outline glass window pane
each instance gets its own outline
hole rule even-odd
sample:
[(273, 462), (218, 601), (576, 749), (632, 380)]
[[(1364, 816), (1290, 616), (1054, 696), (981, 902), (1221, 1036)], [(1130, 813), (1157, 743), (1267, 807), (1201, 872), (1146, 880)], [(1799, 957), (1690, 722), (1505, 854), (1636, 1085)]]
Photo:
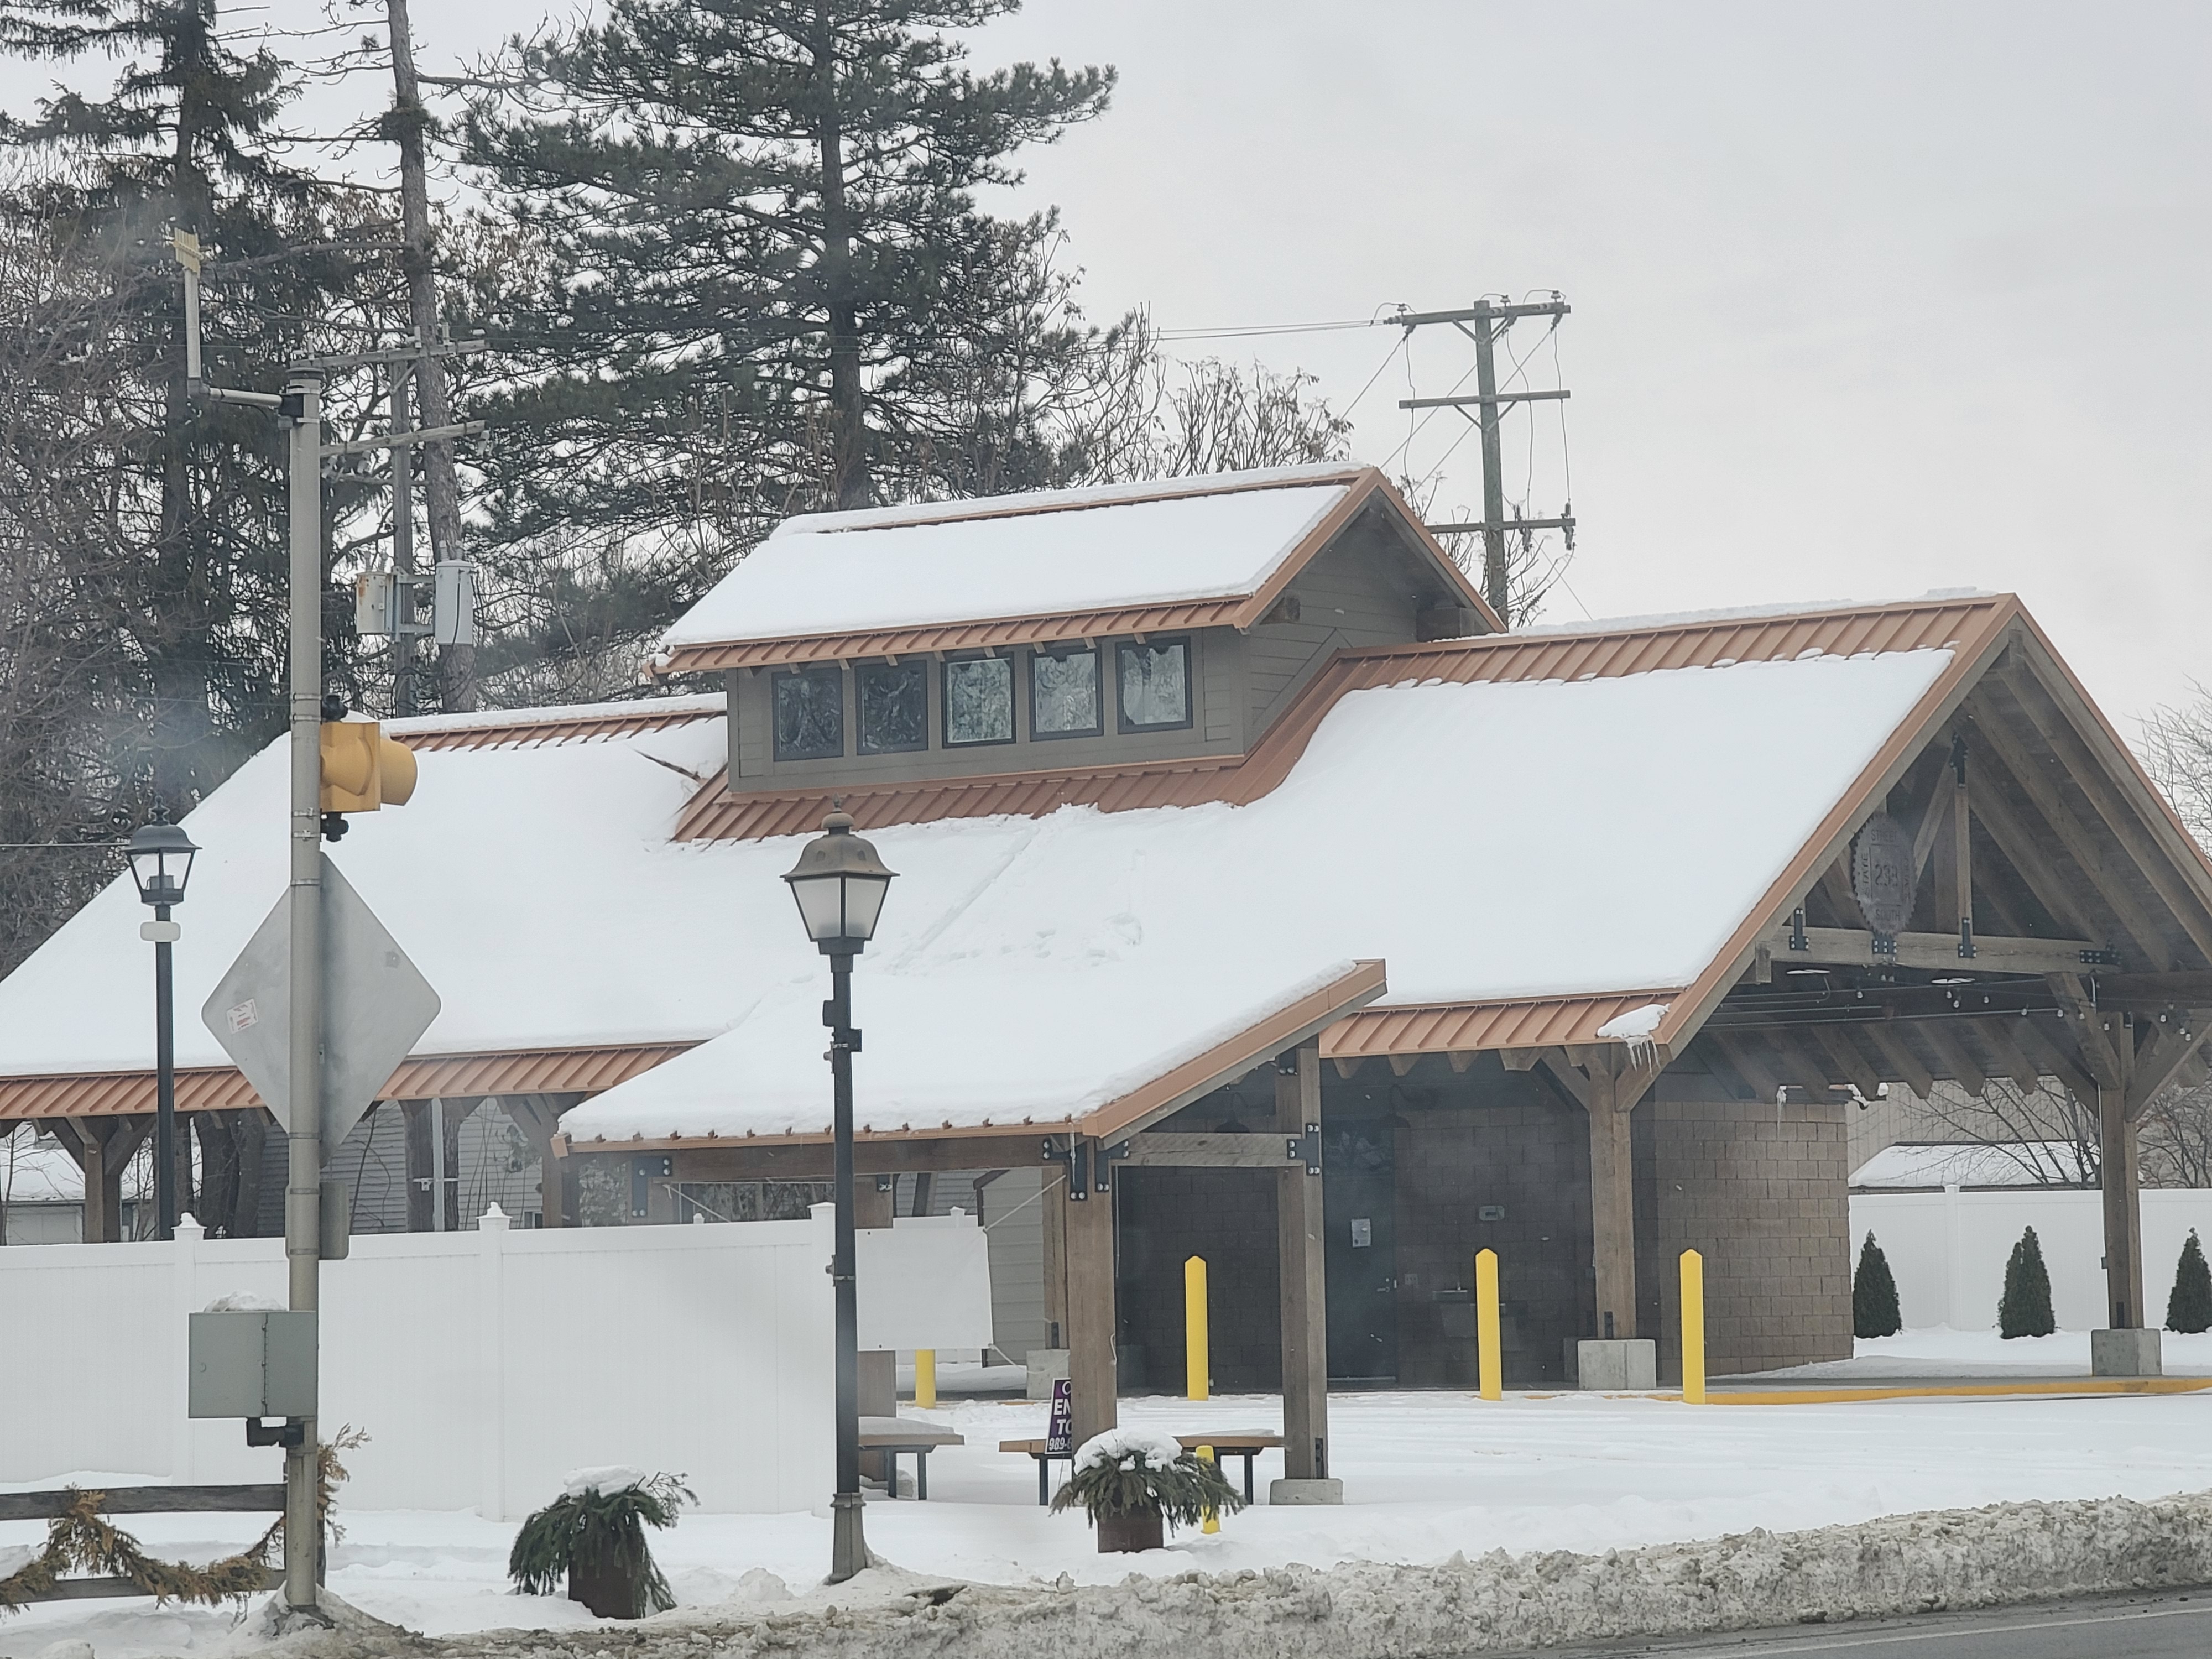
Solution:
[(945, 702), (945, 743), (948, 746), (1011, 742), (1014, 738), (1012, 702), (1012, 661), (1004, 657), (946, 661), (944, 666)]
[(793, 760), (834, 757), (842, 754), (843, 671), (834, 667), (777, 674), (772, 678), (775, 759)]
[(1038, 738), (1098, 734), (1103, 730), (1097, 652), (1079, 651), (1056, 656), (1034, 652), (1030, 659), (1032, 699), (1032, 735)]
[(1188, 666), (1188, 647), (1186, 640), (1121, 644), (1118, 648), (1121, 727), (1123, 731), (1188, 726), (1192, 720)]
[(921, 750), (927, 745), (927, 665), (921, 661), (893, 665), (865, 665), (857, 669), (858, 752), (870, 754)]

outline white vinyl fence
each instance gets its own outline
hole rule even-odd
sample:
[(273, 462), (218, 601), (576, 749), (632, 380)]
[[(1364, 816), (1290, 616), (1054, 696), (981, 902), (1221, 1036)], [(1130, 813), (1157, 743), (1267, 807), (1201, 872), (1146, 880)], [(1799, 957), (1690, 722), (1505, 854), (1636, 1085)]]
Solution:
[[(1994, 1328), (2007, 1260), (2025, 1228), (2033, 1226), (2051, 1281), (2054, 1316), (2061, 1328), (2094, 1328), (2108, 1324), (2100, 1192), (2036, 1188), (1971, 1192), (1952, 1188), (1937, 1192), (1852, 1194), (1849, 1199), (1853, 1262), (1869, 1230), (1884, 1252), (1897, 1281), (1903, 1322), (1907, 1328), (1946, 1325), (1960, 1329)], [(2212, 1249), (2212, 1190), (2148, 1188), (2141, 1194), (2146, 1325), (2161, 1324), (2180, 1249), (2190, 1229), (2197, 1229)]]
[[(326, 1437), (351, 1425), (371, 1439), (344, 1459), (352, 1474), (341, 1501), (357, 1509), (472, 1510), (515, 1519), (556, 1497), (567, 1470), (618, 1463), (684, 1474), (708, 1511), (780, 1512), (820, 1505), (834, 1486), (831, 1210), (822, 1205), (807, 1221), (513, 1231), (495, 1211), (466, 1232), (354, 1237), (349, 1258), (322, 1267), (320, 1426)], [(207, 1241), (188, 1225), (175, 1241), (0, 1250), (0, 1483), (40, 1483), (73, 1474), (198, 1483), (279, 1480), (282, 1452), (246, 1447), (240, 1422), (185, 1419), (187, 1314), (229, 1292), (283, 1299), (282, 1240)], [(899, 1250), (863, 1232), (862, 1279), (893, 1304), (937, 1309), (945, 1346), (980, 1346), (989, 1339), (989, 1297), (981, 1229), (942, 1219), (913, 1225), (931, 1234)], [(901, 1333), (908, 1344), (933, 1328), (909, 1317)]]

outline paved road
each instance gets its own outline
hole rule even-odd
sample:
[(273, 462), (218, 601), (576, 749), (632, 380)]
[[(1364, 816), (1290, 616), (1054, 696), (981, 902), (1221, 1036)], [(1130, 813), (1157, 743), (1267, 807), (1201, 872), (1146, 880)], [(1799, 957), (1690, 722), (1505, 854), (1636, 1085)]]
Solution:
[(1613, 1645), (1571, 1656), (1554, 1650), (1547, 1659), (1780, 1659), (1781, 1656), (1840, 1659), (2200, 1659), (2212, 1653), (2212, 1589), (2109, 1597), (1988, 1613), (1948, 1614)]

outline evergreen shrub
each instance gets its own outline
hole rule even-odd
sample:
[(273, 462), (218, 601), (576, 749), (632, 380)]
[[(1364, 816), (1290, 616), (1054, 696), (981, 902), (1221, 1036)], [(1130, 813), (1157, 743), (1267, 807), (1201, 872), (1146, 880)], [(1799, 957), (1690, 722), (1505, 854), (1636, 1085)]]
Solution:
[(1896, 1335), (1903, 1328), (1896, 1284), (1885, 1255), (1870, 1231), (1865, 1238), (1854, 1277), (1853, 1302), (1855, 1335), (1860, 1339)]
[(2191, 1228), (2180, 1254), (2165, 1322), (2167, 1329), (2182, 1334), (2198, 1334), (2212, 1328), (2212, 1273), (2196, 1231)]
[(1999, 1310), (1999, 1328), (2003, 1339), (2050, 1335), (2056, 1330), (2049, 1277), (2033, 1226), (2026, 1228), (2008, 1259)]
[(696, 1499), (678, 1477), (662, 1473), (647, 1477), (633, 1469), (602, 1469), (572, 1474), (562, 1496), (525, 1520), (511, 1551), (507, 1573), (520, 1594), (550, 1595), (565, 1576), (568, 1595), (601, 1617), (635, 1619), (673, 1607), (675, 1600), (647, 1544), (643, 1528), (672, 1526), (683, 1504)]

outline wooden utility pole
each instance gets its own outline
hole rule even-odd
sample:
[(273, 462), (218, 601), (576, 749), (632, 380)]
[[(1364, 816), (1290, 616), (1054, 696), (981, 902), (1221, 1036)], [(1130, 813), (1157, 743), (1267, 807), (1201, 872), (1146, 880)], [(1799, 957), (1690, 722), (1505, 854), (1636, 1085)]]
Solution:
[(1483, 518), (1478, 523), (1433, 523), (1424, 526), (1439, 537), (1480, 532), (1485, 543), (1481, 587), (1490, 605), (1510, 627), (1513, 623), (1507, 540), (1508, 532), (1560, 529), (1572, 550), (1575, 522), (1570, 503), (1557, 518), (1506, 520), (1499, 422), (1503, 408), (1517, 403), (1564, 400), (1571, 395), (1565, 389), (1498, 393), (1495, 366), (1495, 343), (1521, 318), (1544, 316), (1558, 323), (1571, 308), (1562, 298), (1544, 302), (1509, 305), (1480, 299), (1468, 307), (1434, 313), (1406, 313), (1395, 319), (1408, 331), (1432, 323), (1452, 325), (1473, 341), (1476, 353), (1476, 394), (1401, 399), (1401, 409), (1455, 408), (1475, 422), (1479, 429), (1483, 478)]
[[(426, 354), (415, 366), (424, 430), (435, 430), (453, 424), (444, 370), (427, 355), (439, 334), (428, 197), (425, 138), (431, 119), (420, 98), (407, 0), (386, 0), (395, 97), (384, 127), (398, 149), (402, 218), (402, 267), (407, 282), (411, 325), (418, 349)], [(422, 444), (427, 513), (433, 561), (453, 562), (462, 558), (462, 531), (457, 472), (449, 440), (434, 440)], [(453, 643), (438, 647), (438, 679), (441, 703), (447, 711), (469, 711), (477, 707), (474, 645)], [(406, 507), (404, 455), (394, 455), (395, 514)], [(412, 647), (400, 647), (403, 663)]]

